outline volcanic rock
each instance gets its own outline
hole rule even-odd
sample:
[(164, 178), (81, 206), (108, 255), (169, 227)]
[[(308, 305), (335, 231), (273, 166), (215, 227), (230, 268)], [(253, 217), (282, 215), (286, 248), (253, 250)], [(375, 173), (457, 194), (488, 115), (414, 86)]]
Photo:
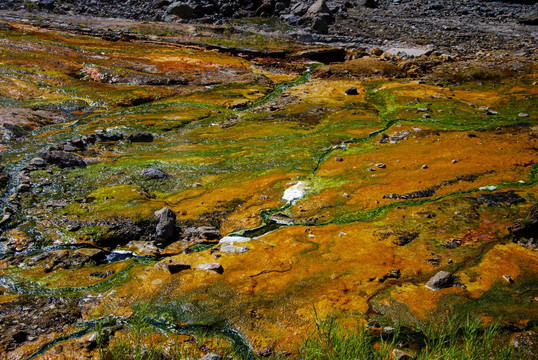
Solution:
[(136, 133), (129, 135), (127, 139), (131, 141), (132, 142), (151, 142), (154, 140), (154, 136), (150, 133), (146, 132), (138, 132), (140, 133)]
[(155, 213), (158, 222), (156, 228), (156, 234), (157, 238), (164, 240), (166, 242), (171, 242), (175, 240), (176, 232), (176, 215), (169, 207), (165, 207)]
[(50, 150), (41, 153), (37, 156), (44, 160), (47, 164), (52, 165), (56, 165), (62, 168), (85, 168), (86, 164), (84, 160), (79, 156), (75, 154), (69, 152), (63, 151)]
[(167, 179), (171, 177), (168, 173), (159, 168), (147, 168), (142, 170), (142, 175), (148, 177), (152, 179)]
[(455, 286), (459, 286), (464, 287), (459, 280), (459, 278), (451, 273), (444, 271), (440, 271), (435, 275), (427, 282), (426, 287), (432, 290), (436, 291), (443, 288), (447, 288)]
[(198, 266), (198, 269), (204, 270), (218, 272), (216, 273), (222, 274), (224, 270), (223, 269), (222, 265), (217, 263), (205, 263), (207, 264), (202, 264)]

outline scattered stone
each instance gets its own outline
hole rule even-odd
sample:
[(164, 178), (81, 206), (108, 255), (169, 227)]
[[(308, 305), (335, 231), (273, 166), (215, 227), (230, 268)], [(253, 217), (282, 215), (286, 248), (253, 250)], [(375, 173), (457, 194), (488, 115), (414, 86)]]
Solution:
[(486, 110), (486, 114), (489, 115), (497, 115), (498, 113), (498, 112), (493, 110), (489, 108)]
[(148, 177), (152, 179), (169, 179), (171, 176), (160, 168), (147, 168), (142, 170), (142, 175)]
[(68, 143), (64, 145), (63, 146), (63, 151), (72, 152), (76, 151), (78, 149), (72, 145)]
[(418, 109), (417, 107), (417, 112), (431, 112), (433, 111), (429, 108), (427, 108), (419, 107)]
[(42, 167), (46, 165), (45, 160), (41, 158), (37, 157), (30, 160), (29, 164), (33, 166), (40, 167)]
[(50, 199), (43, 203), (43, 205), (47, 208), (53, 208), (57, 209), (64, 208), (69, 205), (69, 202), (66, 200), (58, 200)]
[(133, 251), (135, 253), (140, 256), (155, 256), (159, 255), (160, 251), (160, 250), (153, 241), (143, 241), (133, 240), (127, 244), (129, 250)]
[(131, 141), (132, 142), (150, 142), (154, 141), (154, 137), (151, 133), (147, 132), (138, 132), (140, 133), (135, 133), (128, 136), (127, 139)]
[(288, 215), (281, 212), (276, 212), (278, 213), (273, 214), (268, 218), (278, 224), (289, 226), (294, 224), (293, 220)]
[(382, 163), (378, 163), (374, 165), (379, 168), (384, 169), (386, 168), (386, 164)]
[(391, 135), (383, 135), (379, 142), (382, 143), (390, 143), (394, 144), (400, 141), (405, 140), (408, 138), (408, 137), (412, 132), (408, 130), (404, 130)]
[(393, 241), (393, 243), (399, 246), (403, 246), (408, 244), (414, 240), (419, 236), (419, 233), (413, 232), (406, 232), (397, 237), (397, 239)]
[(346, 88), (345, 93), (347, 95), (358, 95), (358, 91), (356, 87), (351, 87), (347, 89)]
[(68, 152), (62, 151), (50, 150), (45, 152), (40, 153), (38, 157), (42, 158), (47, 164), (52, 165), (56, 165), (62, 168), (85, 168), (86, 164), (84, 160), (79, 156), (75, 154)]
[(460, 282), (459, 278), (451, 273), (444, 271), (440, 271), (435, 275), (427, 282), (426, 287), (432, 290), (436, 291), (443, 288), (447, 288), (455, 286), (466, 287)]
[(216, 227), (208, 226), (202, 226), (200, 227), (190, 227), (184, 230), (183, 235), (183, 239), (190, 242), (199, 243), (214, 243), (218, 241), (221, 237), (221, 233)]
[(428, 169), (428, 165), (424, 164), (421, 166), (421, 169)]
[(198, 269), (204, 270), (218, 272), (216, 273), (222, 274), (224, 270), (221, 264), (215, 263), (205, 263), (207, 264), (202, 264), (198, 266)]
[(462, 245), (462, 241), (458, 239), (452, 239), (443, 243), (442, 246), (449, 249), (453, 249), (461, 246)]
[(370, 168), (365, 169), (370, 172), (373, 172), (378, 171), (374, 168), (368, 167)]
[(514, 282), (514, 281), (510, 275), (504, 275), (502, 276), (505, 281), (510, 284), (513, 284)]
[(521, 112), (517, 115), (520, 117), (529, 117), (529, 114), (522, 112)]
[(188, 264), (178, 263), (174, 263), (172, 262), (167, 264), (167, 267), (170, 273), (173, 274), (179, 273), (179, 272), (192, 269), (190, 268), (192, 267)]
[(345, 160), (341, 157), (337, 157), (334, 159), (338, 162), (342, 162)]
[(169, 207), (165, 207), (155, 213), (158, 222), (156, 228), (156, 234), (157, 238), (164, 240), (166, 242), (171, 242), (175, 240), (176, 232), (176, 215)]

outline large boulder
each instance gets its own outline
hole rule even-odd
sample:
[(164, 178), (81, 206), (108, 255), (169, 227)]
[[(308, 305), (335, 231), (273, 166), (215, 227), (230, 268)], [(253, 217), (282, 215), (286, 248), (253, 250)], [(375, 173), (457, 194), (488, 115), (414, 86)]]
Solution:
[(151, 142), (154, 140), (154, 136), (151, 133), (147, 132), (138, 132), (140, 133), (135, 133), (128, 136), (127, 139), (131, 141), (132, 142)]
[(176, 215), (169, 207), (165, 207), (160, 210), (154, 213), (157, 219), (156, 233), (156, 237), (166, 242), (171, 242), (175, 240), (176, 234)]
[(142, 170), (142, 175), (149, 178), (154, 179), (167, 179), (171, 177), (168, 173), (159, 168), (147, 168)]
[(451, 273), (444, 271), (440, 271), (428, 280), (426, 287), (432, 290), (436, 291), (440, 289), (456, 286), (464, 287), (464, 285), (460, 282), (459, 278)]
[(303, 15), (307, 18), (313, 19), (322, 15), (328, 14), (332, 19), (332, 15), (330, 10), (326, 4), (325, 0), (317, 0), (316, 2), (309, 7), (305, 15)]
[(179, 1), (171, 4), (167, 7), (166, 12), (169, 15), (174, 15), (182, 19), (190, 19), (192, 18), (194, 14), (194, 10), (191, 6), (184, 2), (179, 2)]
[(309, 7), (303, 18), (306, 22), (310, 22), (310, 26), (318, 33), (323, 34), (327, 34), (329, 25), (335, 20), (330, 10), (326, 4), (325, 0), (317, 0), (313, 5)]

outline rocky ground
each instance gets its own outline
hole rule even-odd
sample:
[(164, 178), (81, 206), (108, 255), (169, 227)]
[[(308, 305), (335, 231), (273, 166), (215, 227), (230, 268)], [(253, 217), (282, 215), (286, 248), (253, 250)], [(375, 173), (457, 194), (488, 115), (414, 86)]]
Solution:
[[(346, 321), (374, 324), (386, 332), (398, 321), (411, 333), (434, 314), (475, 314), (485, 321), (500, 320), (508, 342), (536, 355), (537, 249), (537, 100), (536, 5), (477, 1), (281, 1), (131, 2), (42, 0), (38, 1), (0, 1), (0, 199), (3, 211), (0, 221), (0, 332), (0, 358), (106, 358), (126, 342), (146, 353), (157, 343), (161, 357), (174, 358), (172, 343), (191, 350), (193, 359), (232, 347), (260, 357), (295, 356), (298, 344), (313, 327), (313, 306), (319, 314), (337, 313)], [(400, 344), (407, 352), (417, 348), (418, 344)]]
[[(442, 51), (451, 54), (469, 54), (483, 49), (494, 50), (509, 50), (523, 53), (536, 50), (536, 36), (535, 27), (538, 23), (538, 9), (534, 1), (433, 1), (429, 0), (411, 1), (380, 0), (284, 1), (271, 0), (205, 1), (170, 1), (166, 0), (117, 2), (100, 0), (82, 1), (39, 0), (33, 1), (9, 0), (0, 2), (0, 9), (27, 13), (41, 18), (53, 14), (165, 22), (170, 23), (192, 23), (223, 24), (233, 19), (237, 20), (254, 16), (280, 21), (278, 30), (301, 42), (320, 42), (355, 48), (362, 47), (367, 48), (376, 47), (393, 48), (415, 46)], [(266, 31), (276, 31), (269, 27)]]

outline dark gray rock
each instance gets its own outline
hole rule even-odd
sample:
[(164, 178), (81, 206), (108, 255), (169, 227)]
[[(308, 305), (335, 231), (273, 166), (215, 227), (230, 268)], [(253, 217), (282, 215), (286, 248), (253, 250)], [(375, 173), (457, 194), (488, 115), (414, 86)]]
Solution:
[(147, 168), (142, 170), (142, 175), (148, 177), (152, 179), (169, 179), (171, 176), (160, 168)]
[(39, 0), (39, 6), (44, 9), (50, 10), (54, 9), (56, 0)]
[(221, 233), (217, 228), (210, 226), (203, 226), (199, 227), (190, 227), (184, 230), (184, 240), (198, 243), (207, 242), (214, 242), (218, 241), (221, 237)]
[(41, 153), (37, 156), (45, 161), (48, 165), (56, 165), (62, 168), (85, 168), (86, 164), (84, 160), (79, 156), (75, 154), (68, 152), (62, 151), (51, 150)]
[(157, 238), (161, 239), (167, 242), (175, 241), (176, 231), (176, 215), (169, 207), (165, 207), (160, 210), (154, 213), (157, 219), (156, 234)]
[(194, 14), (194, 10), (191, 6), (184, 2), (174, 2), (166, 9), (166, 13), (169, 15), (173, 15), (177, 16), (182, 19), (190, 19), (192, 18)]
[(426, 285), (426, 287), (432, 290), (436, 291), (443, 288), (447, 288), (455, 286), (466, 287), (460, 282), (459, 278), (451, 273), (444, 271), (440, 271), (431, 278), (430, 278)]
[(154, 136), (151, 133), (147, 132), (138, 132), (140, 133), (135, 133), (128, 136), (128, 140), (129, 140), (132, 142), (151, 142), (154, 140)]
[(189, 270), (191, 269), (191, 266), (189, 264), (177, 263), (171, 263), (167, 265), (168, 269), (171, 274), (175, 274), (182, 271)]
[(347, 95), (358, 95), (358, 91), (356, 87), (351, 87), (347, 89), (346, 88), (345, 93)]

